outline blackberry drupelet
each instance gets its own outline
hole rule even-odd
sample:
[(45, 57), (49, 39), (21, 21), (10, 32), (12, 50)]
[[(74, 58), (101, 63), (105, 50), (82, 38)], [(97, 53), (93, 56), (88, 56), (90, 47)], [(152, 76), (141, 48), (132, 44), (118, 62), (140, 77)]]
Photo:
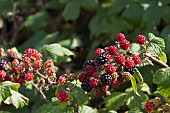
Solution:
[(14, 59), (9, 53), (7, 56), (8, 61), (10, 62), (14, 61)]
[(112, 76), (106, 73), (105, 73), (103, 74), (102, 74), (100, 78), (101, 82), (105, 85), (107, 85), (111, 84), (112, 80), (113, 80)]
[(128, 72), (132, 75), (135, 73), (136, 69), (136, 67), (130, 68), (126, 68), (125, 66), (124, 71), (127, 72)]
[(8, 63), (4, 60), (0, 60), (0, 70), (2, 70), (4, 65), (6, 65)]
[(95, 66), (94, 61), (92, 60), (88, 60), (84, 63), (83, 67), (85, 68), (89, 65)]
[(90, 87), (90, 81), (88, 80), (84, 82), (81, 84), (81, 87), (83, 91), (89, 92), (93, 89)]
[(106, 55), (102, 54), (97, 56), (96, 55), (95, 61), (96, 59), (97, 64), (102, 65), (104, 65), (106, 63), (107, 59)]

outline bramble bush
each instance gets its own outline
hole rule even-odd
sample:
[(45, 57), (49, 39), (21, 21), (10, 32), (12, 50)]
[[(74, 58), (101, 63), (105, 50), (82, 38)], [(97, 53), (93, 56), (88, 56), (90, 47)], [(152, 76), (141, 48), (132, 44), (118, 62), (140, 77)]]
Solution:
[(19, 113), (23, 112), (30, 113), (71, 113), (75, 112), (80, 113), (107, 113), (123, 113), (121, 112), (136, 113), (145, 112), (158, 113), (169, 112), (170, 107), (169, 66), (169, 52), (170, 32), (169, 28), (170, 12), (170, 0), (105, 0), (1, 0), (0, 3), (0, 92), (0, 113)]

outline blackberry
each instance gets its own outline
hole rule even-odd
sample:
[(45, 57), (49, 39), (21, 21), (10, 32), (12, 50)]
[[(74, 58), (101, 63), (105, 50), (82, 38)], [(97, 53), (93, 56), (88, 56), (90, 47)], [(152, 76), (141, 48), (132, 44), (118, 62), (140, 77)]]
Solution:
[(106, 73), (105, 73), (103, 74), (102, 74), (100, 78), (101, 82), (105, 85), (107, 85), (111, 84), (112, 80), (113, 80), (112, 76)]
[(2, 70), (4, 65), (6, 65), (8, 63), (4, 60), (0, 60), (0, 70)]
[(14, 61), (14, 59), (9, 53), (7, 56), (8, 61), (10, 62)]
[(104, 65), (106, 63), (107, 59), (106, 55), (102, 54), (97, 56), (96, 55), (95, 61), (96, 59), (97, 64), (102, 65)]
[(130, 68), (126, 68), (125, 66), (124, 71), (127, 72), (128, 72), (132, 75), (135, 73), (136, 69), (136, 67)]
[(93, 60), (88, 60), (84, 63), (83, 67), (85, 68), (90, 65), (95, 66), (95, 65)]
[(89, 92), (93, 89), (90, 87), (90, 81), (88, 80), (84, 82), (82, 82), (81, 87), (83, 91)]

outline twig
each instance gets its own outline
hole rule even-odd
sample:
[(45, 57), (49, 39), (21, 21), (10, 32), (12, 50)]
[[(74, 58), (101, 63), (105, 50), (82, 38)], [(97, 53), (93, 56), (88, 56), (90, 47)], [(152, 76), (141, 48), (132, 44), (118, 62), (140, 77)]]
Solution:
[(46, 95), (41, 91), (43, 90), (39, 90), (41, 89), (36, 86), (38, 85), (36, 85), (33, 83), (32, 82), (33, 86), (38, 90), (36, 91), (40, 91), (39, 92), (42, 96), (44, 100), (48, 103), (50, 103), (50, 102), (46, 97)]
[(165, 68), (166, 68), (170, 67), (165, 63), (152, 56), (148, 54), (145, 54), (146, 56), (147, 57), (151, 60), (157, 63)]
[(77, 105), (74, 103), (74, 99), (70, 101), (71, 105), (74, 109), (74, 112), (76, 113), (80, 113), (79, 108), (78, 110), (78, 105)]

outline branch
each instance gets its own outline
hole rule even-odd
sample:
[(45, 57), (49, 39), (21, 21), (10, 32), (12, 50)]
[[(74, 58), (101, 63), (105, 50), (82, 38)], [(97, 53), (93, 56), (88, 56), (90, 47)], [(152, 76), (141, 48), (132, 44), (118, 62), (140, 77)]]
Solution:
[(48, 103), (50, 103), (50, 102), (46, 97), (46, 95), (41, 91), (43, 90), (41, 90), (36, 86), (38, 85), (36, 85), (33, 83), (32, 82), (33, 85), (42, 96), (44, 100)]
[(148, 54), (146, 54), (146, 58), (147, 57), (151, 60), (164, 67), (164, 68), (168, 68), (169, 66), (165, 63), (152, 56)]

